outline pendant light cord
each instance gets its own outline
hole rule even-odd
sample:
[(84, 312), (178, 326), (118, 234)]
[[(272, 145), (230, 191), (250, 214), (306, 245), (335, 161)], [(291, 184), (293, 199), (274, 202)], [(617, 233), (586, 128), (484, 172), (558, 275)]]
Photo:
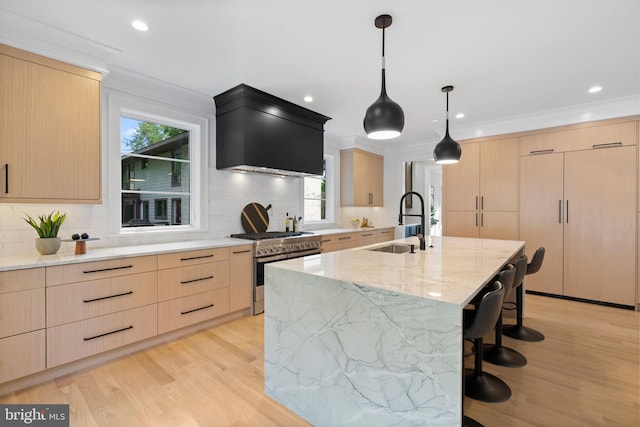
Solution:
[(446, 95), (446, 135), (450, 134), (449, 133), (449, 92), (447, 92)]

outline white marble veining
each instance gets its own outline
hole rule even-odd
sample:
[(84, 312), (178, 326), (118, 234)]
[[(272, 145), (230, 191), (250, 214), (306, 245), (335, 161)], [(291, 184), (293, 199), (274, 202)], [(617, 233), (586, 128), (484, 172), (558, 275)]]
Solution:
[[(0, 258), (0, 271), (13, 270), (93, 261), (97, 261), (127, 257), (160, 254), (180, 251), (195, 250), (251, 244), (248, 240), (229, 238), (212, 240), (201, 240), (165, 243), (107, 248), (91, 248), (88, 243), (87, 253), (79, 255), (69, 254), (40, 255), (4, 257)], [(74, 242), (62, 243), (65, 244), (74, 244)]]
[[(506, 262), (525, 248), (523, 242), (454, 238), (433, 238), (433, 248), (414, 254), (391, 254), (358, 248), (265, 265), (265, 393), (316, 426), (457, 426), (461, 425), (463, 360), (462, 349), (462, 307)], [(418, 243), (414, 238), (401, 240), (394, 243)], [(385, 246), (390, 242), (369, 247)]]
[(389, 242), (309, 257), (292, 259), (278, 263), (277, 267), (334, 279), (422, 297), (464, 306), (486, 282), (497, 273), (507, 260), (518, 254), (523, 248), (524, 242), (516, 241), (447, 237), (431, 237), (432, 246), (423, 251), (418, 250), (418, 238), (412, 237), (393, 241), (400, 244), (415, 244), (415, 253), (395, 254), (366, 250), (390, 244)]

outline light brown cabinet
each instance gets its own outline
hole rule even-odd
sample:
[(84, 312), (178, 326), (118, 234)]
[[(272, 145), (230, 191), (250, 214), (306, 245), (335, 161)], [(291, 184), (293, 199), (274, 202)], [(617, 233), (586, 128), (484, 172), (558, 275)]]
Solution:
[(44, 268), (0, 272), (0, 383), (8, 381), (43, 370), (45, 366), (45, 274)]
[(610, 147), (636, 145), (636, 122), (630, 120), (629, 122), (615, 123), (602, 125), (584, 124), (575, 129), (551, 131), (543, 133), (520, 137), (520, 156), (595, 149)]
[(138, 257), (53, 266), (46, 269), (47, 303), (47, 331), (46, 338), (47, 368), (55, 367), (157, 335), (157, 256), (142, 256)]
[(384, 160), (382, 156), (355, 148), (351, 149), (341, 150), (340, 155), (340, 197), (342, 206), (383, 206), (384, 202), (383, 192)]
[(99, 73), (66, 64), (0, 44), (0, 168), (0, 202), (32, 202), (99, 203), (101, 199), (100, 167), (100, 91), (101, 77)]
[(363, 231), (339, 233), (322, 236), (322, 252), (325, 253), (358, 247), (393, 240), (395, 236), (395, 230), (392, 226), (388, 228), (372, 229)]
[(506, 239), (518, 239), (518, 175), (519, 149), (517, 137), (462, 144), (462, 156), (459, 163), (444, 166), (445, 224), (445, 234), (449, 236)]
[(253, 244), (213, 248), (67, 264), (38, 268), (4, 271), (0, 272), (0, 333), (0, 384), (63, 365), (76, 363), (84, 367), (82, 359), (132, 344), (151, 339), (161, 334), (215, 319), (230, 312), (250, 308), (252, 300), (253, 266)]
[(636, 251), (637, 187), (636, 146), (613, 145), (608, 148), (525, 156), (521, 158), (520, 235), (531, 252), (543, 245), (546, 251), (543, 267), (538, 273), (527, 278), (527, 289), (546, 293), (626, 305), (636, 305)]
[(253, 268), (253, 255), (254, 245), (243, 245), (230, 248), (229, 265), (229, 311), (232, 312), (250, 307), (253, 301), (252, 292), (254, 277)]
[(158, 256), (158, 333), (163, 333), (204, 321), (225, 314), (229, 312), (229, 248), (215, 248), (209, 249), (164, 254)]

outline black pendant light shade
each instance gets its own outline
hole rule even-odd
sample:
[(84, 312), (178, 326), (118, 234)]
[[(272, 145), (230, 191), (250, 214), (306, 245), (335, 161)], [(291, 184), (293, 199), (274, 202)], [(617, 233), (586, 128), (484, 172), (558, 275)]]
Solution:
[(449, 132), (449, 107), (448, 100), (449, 92), (453, 91), (454, 87), (452, 86), (446, 86), (441, 89), (447, 94), (447, 107), (446, 128), (446, 132), (444, 137), (436, 146), (433, 152), (435, 162), (438, 164), (450, 164), (457, 163), (461, 157), (462, 152), (460, 144), (450, 137)]
[(378, 99), (367, 109), (363, 122), (364, 128), (369, 138), (374, 139), (389, 139), (394, 138), (400, 135), (404, 126), (404, 113), (400, 105), (389, 98), (386, 92), (385, 63), (384, 50), (385, 39), (384, 30), (391, 25), (392, 19), (390, 15), (379, 15), (375, 21), (375, 26), (382, 29), (383, 33), (382, 44), (382, 84), (381, 93)]

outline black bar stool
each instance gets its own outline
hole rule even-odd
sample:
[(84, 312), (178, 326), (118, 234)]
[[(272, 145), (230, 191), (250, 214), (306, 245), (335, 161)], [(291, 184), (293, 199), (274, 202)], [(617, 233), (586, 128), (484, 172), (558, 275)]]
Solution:
[[(484, 344), (483, 360), (492, 364), (507, 367), (521, 367), (526, 365), (527, 361), (526, 357), (517, 351), (502, 345), (503, 321), (502, 311), (495, 326), (495, 344)], [(525, 254), (515, 262), (515, 268), (509, 271), (503, 271), (499, 276), (499, 281), (504, 284), (505, 292), (505, 299), (509, 296), (513, 288), (516, 283), (521, 283), (526, 274), (527, 266), (527, 258)], [(511, 277), (511, 282), (508, 281)]]
[[(537, 330), (523, 326), (523, 311), (524, 293), (522, 284), (522, 280), (518, 283), (514, 284), (516, 291), (516, 317), (517, 315), (516, 325), (508, 325), (503, 328), (503, 334), (515, 339), (531, 342), (536, 342), (544, 340), (544, 335)], [(536, 250), (531, 261), (527, 266), (526, 275), (537, 273), (541, 267), (544, 257), (545, 251), (545, 247), (541, 247)]]
[(483, 336), (495, 326), (502, 309), (504, 297), (504, 286), (497, 280), (488, 289), (479, 300), (475, 310), (464, 309), (464, 340), (473, 340), (473, 351), (475, 355), (474, 364), (474, 369), (465, 374), (465, 395), (474, 399), (486, 402), (502, 402), (508, 400), (511, 396), (511, 390), (507, 384), (499, 378), (482, 370)]

